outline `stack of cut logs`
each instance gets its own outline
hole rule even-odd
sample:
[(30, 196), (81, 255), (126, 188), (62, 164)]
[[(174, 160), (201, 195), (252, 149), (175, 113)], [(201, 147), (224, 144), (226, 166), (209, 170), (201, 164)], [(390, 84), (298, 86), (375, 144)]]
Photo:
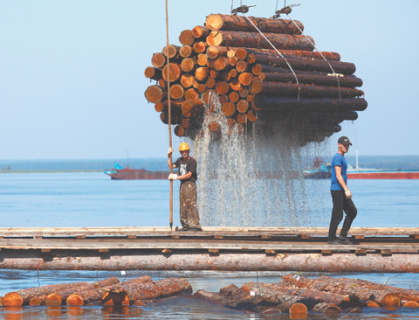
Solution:
[[(253, 24), (244, 16), (212, 14), (207, 17), (205, 26), (198, 26), (181, 32), (179, 39), (182, 46), (170, 45), (163, 48), (162, 53), (154, 53), (152, 59), (152, 66), (146, 68), (144, 76), (157, 81), (156, 85), (149, 86), (144, 93), (148, 101), (155, 104), (155, 109), (164, 123), (168, 124), (168, 104), (169, 98), (171, 103), (171, 123), (176, 125), (175, 134), (179, 136), (187, 136), (193, 139), (202, 126), (205, 114), (217, 111), (211, 100), (214, 91), (218, 94), (222, 112), (227, 119), (228, 125), (251, 128), (250, 124), (257, 122), (263, 134), (268, 134), (278, 129), (297, 139), (304, 144), (311, 141), (322, 141), (326, 137), (340, 130), (339, 123), (345, 120), (357, 120), (357, 111), (363, 111), (368, 105), (362, 97), (364, 92), (355, 88), (362, 85), (362, 80), (354, 76), (355, 68), (354, 63), (340, 62), (340, 54), (332, 52), (315, 52), (313, 38), (301, 34), (304, 27), (301, 22), (279, 19), (249, 17)], [(218, 123), (209, 123), (209, 130), (219, 131)], [(168, 97), (168, 83), (170, 83), (170, 97)], [(271, 43), (281, 54), (272, 48)], [(256, 25), (263, 35), (256, 30)]]

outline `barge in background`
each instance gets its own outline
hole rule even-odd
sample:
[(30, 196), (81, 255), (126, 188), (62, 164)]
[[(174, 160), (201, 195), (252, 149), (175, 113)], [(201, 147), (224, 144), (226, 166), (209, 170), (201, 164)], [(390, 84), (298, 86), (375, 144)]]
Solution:
[(162, 171), (150, 171), (143, 169), (131, 169), (128, 164), (126, 168), (122, 168), (119, 164), (115, 163), (114, 169), (108, 169), (103, 172), (111, 177), (111, 179), (118, 180), (156, 180), (167, 179), (170, 172)]

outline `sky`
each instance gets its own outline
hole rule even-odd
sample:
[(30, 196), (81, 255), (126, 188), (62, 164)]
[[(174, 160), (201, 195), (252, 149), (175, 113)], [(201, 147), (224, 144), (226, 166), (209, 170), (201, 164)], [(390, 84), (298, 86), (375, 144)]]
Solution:
[[(144, 96), (145, 89), (153, 83), (144, 77), (144, 69), (151, 64), (152, 53), (161, 51), (166, 44), (165, 0), (0, 0), (0, 159), (110, 159), (128, 156), (134, 158), (165, 157), (169, 142), (168, 127), (161, 122), (158, 114)], [(319, 51), (332, 51), (340, 53), (342, 61), (355, 63), (357, 70), (354, 74), (364, 80), (363, 90), (369, 105), (355, 122), (344, 122), (342, 131), (334, 135), (327, 144), (334, 148), (339, 135), (348, 135), (359, 153), (365, 155), (419, 155), (417, 144), (419, 133), (419, 107), (416, 94), (419, 69), (419, 51), (417, 14), (419, 10), (419, 0), (402, 0), (397, 2), (386, 0), (299, 0), (300, 6), (294, 8), (290, 16), (304, 24), (306, 34), (313, 37)], [(204, 24), (207, 15), (214, 13), (228, 14), (231, 9), (231, 0), (200, 1), (196, 0), (169, 0), (169, 38), (171, 44), (180, 44), (178, 38), (182, 30)], [(248, 14), (260, 17), (271, 17), (277, 7), (277, 0), (236, 0), (233, 5), (255, 5)], [(278, 0), (278, 9), (284, 5), (284, 0)], [(174, 146), (182, 140), (174, 138)]]

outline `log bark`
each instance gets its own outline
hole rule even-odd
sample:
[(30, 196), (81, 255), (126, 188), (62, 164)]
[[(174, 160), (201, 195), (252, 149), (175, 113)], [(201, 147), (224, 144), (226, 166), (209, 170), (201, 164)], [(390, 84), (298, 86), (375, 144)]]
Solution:
[(349, 74), (353, 74), (355, 71), (355, 65), (352, 63), (336, 61), (329, 61), (329, 63), (323, 60), (317, 59), (309, 59), (296, 57), (290, 58), (285, 59), (276, 55), (259, 54), (255, 54), (255, 62), (261, 64), (278, 66), (283, 68), (289, 70), (288, 63), (295, 70), (311, 71), (332, 72), (331, 66), (336, 73)]
[(154, 53), (152, 57), (152, 65), (156, 68), (163, 68), (163, 67), (166, 63), (166, 58), (163, 53)]
[(77, 282), (73, 283), (64, 283), (52, 285), (47, 285), (39, 287), (30, 288), (14, 292), (10, 292), (6, 294), (3, 298), (3, 305), (6, 307), (19, 307), (24, 305), (28, 305), (30, 300), (34, 297), (48, 294), (54, 291), (59, 290), (66, 289), (70, 287), (74, 287), (76, 288), (80, 286), (84, 286), (89, 284), (86, 282)]
[(297, 97), (299, 93), (300, 98), (339, 98), (340, 96), (343, 98), (353, 98), (362, 96), (364, 93), (363, 91), (353, 88), (323, 86), (304, 84), (299, 84), (301, 85), (280, 82), (264, 81), (262, 91), (264, 93), (270, 93), (279, 96)]
[(256, 106), (261, 108), (264, 110), (274, 110), (279, 108), (283, 109), (294, 110), (338, 111), (361, 111), (365, 110), (367, 106), (367, 102), (363, 98), (345, 99), (332, 99), (328, 98), (318, 99), (302, 99), (298, 100), (295, 98), (289, 98), (272, 96), (256, 95), (255, 102)]
[(152, 279), (148, 276), (144, 276), (132, 279), (116, 284), (112, 285), (79, 292), (76, 289), (66, 300), (66, 306), (80, 306), (92, 303), (96, 303), (100, 302), (107, 292), (111, 290), (115, 290), (123, 288), (124, 285), (138, 285), (140, 286), (145, 283), (152, 283)]
[[(206, 19), (205, 25), (210, 29), (215, 31), (220, 30), (250, 31), (255, 31), (255, 27), (244, 17), (237, 15), (233, 15), (211, 14)], [(281, 33), (290, 34), (302, 34), (298, 27), (302, 30), (304, 30), (304, 25), (300, 22), (295, 20), (297, 27), (291, 20), (279, 19), (265, 18), (249, 17), (250, 20), (263, 32)]]
[(194, 42), (195, 41), (195, 37), (193, 35), (191, 30), (183, 30), (180, 35), (179, 38), (180, 43), (183, 45), (187, 45), (191, 46)]
[(375, 300), (383, 306), (390, 306), (388, 307), (400, 306), (400, 300), (396, 295), (384, 290), (357, 285), (356, 282), (352, 282), (352, 283), (325, 276), (321, 276), (315, 279), (311, 279), (303, 277), (296, 278), (291, 275), (284, 275), (282, 278), (280, 283), (284, 285), (293, 285), (298, 287), (307, 288), (345, 295), (352, 296), (350, 295), (356, 296), (360, 301)]
[[(363, 83), (361, 79), (356, 77), (352, 75), (334, 74), (330, 72), (319, 72), (313, 71), (309, 72), (305, 71), (294, 71), (297, 78), (300, 83), (308, 83), (320, 85), (324, 85), (337, 86), (338, 84), (343, 87), (349, 87), (353, 88), (362, 86)], [(290, 70), (285, 68), (266, 65), (260, 65), (265, 76), (266, 81), (288, 82), (297, 83), (294, 75)]]
[[(206, 39), (208, 45), (241, 47), (246, 48), (263, 48), (270, 49), (272, 48), (271, 44), (261, 37), (258, 32), (247, 32), (245, 33), (233, 31), (213, 31)], [(310, 41), (314, 44), (314, 40), (309, 36), (309, 41), (305, 36), (297, 35), (293, 35), (269, 33), (265, 33), (266, 38), (278, 49), (297, 50), (305, 50), (312, 51), (314, 48)]]

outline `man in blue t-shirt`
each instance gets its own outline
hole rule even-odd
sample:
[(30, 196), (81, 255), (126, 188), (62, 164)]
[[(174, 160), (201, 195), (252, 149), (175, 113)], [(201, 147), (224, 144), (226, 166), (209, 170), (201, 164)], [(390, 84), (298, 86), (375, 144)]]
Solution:
[[(333, 203), (333, 207), (329, 230), (328, 243), (332, 245), (343, 244), (347, 245), (354, 244), (346, 237), (353, 221), (357, 214), (357, 210), (352, 200), (352, 195), (347, 186), (347, 178), (346, 174), (347, 170), (347, 163), (344, 155), (348, 152), (349, 148), (352, 144), (346, 136), (343, 136), (338, 139), (338, 151), (332, 159), (331, 169), (332, 173), (331, 182), (331, 192)], [(336, 238), (337, 227), (343, 218), (343, 211), (345, 211), (346, 216), (339, 237)]]

